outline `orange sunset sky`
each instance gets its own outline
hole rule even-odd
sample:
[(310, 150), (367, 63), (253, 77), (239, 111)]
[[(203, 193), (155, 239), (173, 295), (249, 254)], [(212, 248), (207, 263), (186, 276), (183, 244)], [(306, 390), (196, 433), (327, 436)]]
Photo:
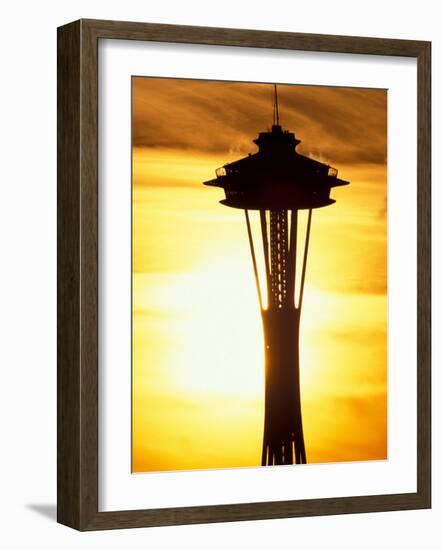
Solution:
[[(132, 468), (133, 472), (254, 466), (260, 465), (264, 415), (264, 358), (262, 329), (243, 212), (220, 205), (222, 190), (201, 185), (215, 176), (214, 169), (257, 150), (252, 140), (272, 125), (272, 85), (262, 84), (198, 81), (134, 77), (132, 81), (133, 177), (133, 431)], [(308, 463), (387, 459), (387, 94), (384, 90), (278, 85), (281, 125), (302, 140), (296, 151), (337, 167), (340, 177), (352, 185), (332, 190), (334, 205), (314, 211), (302, 315), (300, 345), (302, 411)]]

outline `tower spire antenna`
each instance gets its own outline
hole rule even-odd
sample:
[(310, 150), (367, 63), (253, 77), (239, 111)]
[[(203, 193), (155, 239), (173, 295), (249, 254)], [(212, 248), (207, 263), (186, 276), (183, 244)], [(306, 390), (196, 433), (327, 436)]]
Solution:
[(274, 84), (273, 89), (273, 125), (278, 125), (278, 127), (280, 122), (279, 119), (279, 110), (278, 99), (277, 84)]

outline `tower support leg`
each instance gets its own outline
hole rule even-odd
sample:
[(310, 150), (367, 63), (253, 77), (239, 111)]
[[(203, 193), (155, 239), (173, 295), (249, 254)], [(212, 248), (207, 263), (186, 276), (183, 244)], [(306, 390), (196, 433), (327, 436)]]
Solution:
[(293, 308), (276, 311), (266, 310), (262, 312), (265, 346), (265, 415), (262, 460), (262, 465), (306, 463), (306, 455), (303, 432), (300, 395), (299, 356), (299, 311)]

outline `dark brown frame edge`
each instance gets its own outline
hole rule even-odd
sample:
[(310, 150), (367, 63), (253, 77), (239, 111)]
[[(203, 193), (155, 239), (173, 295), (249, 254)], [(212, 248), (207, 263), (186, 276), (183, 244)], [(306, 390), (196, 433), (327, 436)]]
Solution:
[[(80, 20), (58, 28), (58, 207), (57, 220), (58, 242), (58, 379), (57, 422), (58, 452), (57, 517), (59, 522), (79, 530), (91, 530), (231, 521), (431, 508), (431, 281), (430, 277), (431, 205), (431, 42), (323, 35), (93, 20)], [(417, 441), (417, 493), (290, 501), (107, 512), (98, 512), (98, 219), (97, 174), (98, 40), (102, 38), (328, 52), (417, 57), (418, 73), (418, 241), (417, 254), (418, 260)]]

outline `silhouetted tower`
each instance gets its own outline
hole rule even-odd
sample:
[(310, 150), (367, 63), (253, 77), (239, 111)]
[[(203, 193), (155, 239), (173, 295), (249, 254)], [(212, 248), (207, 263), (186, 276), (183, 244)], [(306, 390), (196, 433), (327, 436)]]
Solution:
[[(260, 133), (254, 143), (259, 147), (257, 152), (216, 170), (216, 179), (205, 182), (206, 185), (221, 187), (225, 192), (225, 199), (220, 202), (227, 206), (244, 210), (254, 272), (263, 324), (265, 351), (265, 414), (262, 456), (262, 465), (306, 463), (306, 453), (303, 433), (300, 392), (299, 357), (299, 333), (312, 215), (312, 210), (335, 203), (330, 197), (331, 188), (350, 183), (337, 178), (337, 169), (295, 152), (300, 142), (293, 133), (283, 130), (280, 125), (277, 86), (274, 84), (273, 103), (273, 124), (270, 131)], [(257, 262), (249, 214), (249, 210), (259, 211), (264, 260), (267, 302), (264, 306), (258, 272)], [(298, 210), (308, 210), (304, 247), (300, 255), (301, 265), (297, 268)], [(300, 276), (298, 297), (295, 296), (296, 280)]]

